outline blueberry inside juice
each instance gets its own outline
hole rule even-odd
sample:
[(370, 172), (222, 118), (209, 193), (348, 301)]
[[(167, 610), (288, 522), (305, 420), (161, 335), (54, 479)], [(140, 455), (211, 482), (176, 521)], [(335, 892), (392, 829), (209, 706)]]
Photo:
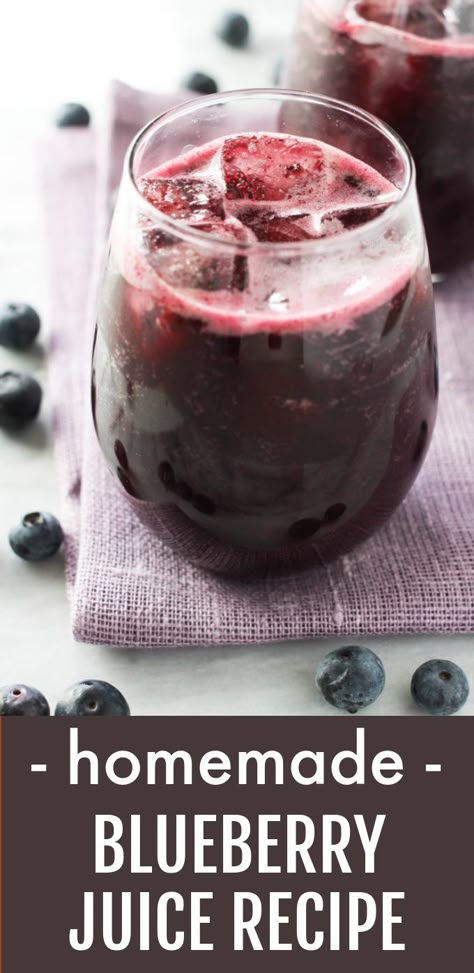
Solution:
[(474, 216), (474, 0), (429, 0), (323, 0), (302, 0), (286, 81), (291, 87), (318, 92), (352, 102), (387, 122), (400, 134), (410, 148), (416, 164), (418, 190), (428, 241), (432, 269), (439, 274), (450, 271), (474, 259), (474, 236), (472, 229)]
[[(331, 146), (308, 139), (255, 133), (217, 140), (178, 157), (141, 177), (137, 186), (146, 204), (125, 244), (119, 207), (112, 232), (109, 266), (102, 292), (93, 363), (93, 406), (98, 437), (109, 466), (139, 512), (156, 527), (164, 541), (205, 567), (237, 574), (305, 565), (331, 559), (365, 539), (399, 506), (417, 474), (429, 444), (436, 410), (437, 374), (431, 282), (424, 246), (403, 246), (384, 216), (396, 202), (400, 190), (368, 165)], [(367, 246), (363, 230), (371, 222), (378, 240), (376, 250)], [(171, 226), (154, 220), (154, 208), (175, 221)]]

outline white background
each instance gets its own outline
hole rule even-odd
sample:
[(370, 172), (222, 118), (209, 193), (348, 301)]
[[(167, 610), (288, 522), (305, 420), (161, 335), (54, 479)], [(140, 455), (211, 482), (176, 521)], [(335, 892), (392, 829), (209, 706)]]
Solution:
[[(30, 300), (43, 314), (46, 335), (48, 302), (40, 207), (35, 178), (34, 140), (62, 101), (78, 99), (91, 107), (98, 125), (107, 81), (113, 77), (160, 91), (174, 91), (187, 71), (199, 68), (216, 76), (222, 88), (272, 84), (273, 66), (289, 37), (297, 0), (257, 0), (235, 4), (250, 16), (254, 35), (249, 51), (233, 51), (213, 37), (213, 24), (227, 4), (216, 0), (83, 0), (79, 5), (63, 0), (31, 0), (2, 5), (0, 74), (0, 300)], [(7, 529), (31, 509), (59, 510), (51, 443), (51, 419), (47, 393), (41, 419), (15, 439), (0, 433), (0, 684), (19, 680), (40, 687), (54, 704), (64, 686), (82, 678), (104, 678), (118, 685), (127, 696), (134, 714), (335, 714), (314, 689), (314, 670), (323, 654), (341, 641), (318, 640), (267, 646), (175, 649), (141, 652), (77, 645), (72, 640), (60, 558), (34, 566), (16, 559), (7, 545)], [(415, 714), (408, 689), (412, 672), (424, 659), (436, 656), (450, 658), (464, 666), (473, 684), (473, 692), (463, 714), (474, 714), (473, 639), (455, 636), (448, 638), (418, 637), (368, 640), (387, 666), (387, 689), (366, 715)], [(21, 358), (0, 349), (0, 368), (31, 368), (47, 386), (47, 363), (42, 344)]]

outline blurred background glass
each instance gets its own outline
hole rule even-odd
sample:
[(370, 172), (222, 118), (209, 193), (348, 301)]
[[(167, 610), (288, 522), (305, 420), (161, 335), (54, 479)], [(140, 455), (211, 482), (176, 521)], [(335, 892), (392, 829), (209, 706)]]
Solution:
[(472, 230), (474, 218), (474, 0), (306, 0), (302, 0), (295, 19), (296, 29), (285, 80), (288, 86), (324, 94), (354, 103), (389, 123), (405, 140), (414, 156), (419, 194), (427, 235), (433, 272), (444, 274), (474, 259), (474, 236)]

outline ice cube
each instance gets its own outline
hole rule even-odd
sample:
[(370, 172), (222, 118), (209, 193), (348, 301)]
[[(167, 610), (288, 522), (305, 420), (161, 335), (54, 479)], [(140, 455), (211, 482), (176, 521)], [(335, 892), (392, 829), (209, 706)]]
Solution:
[(308, 220), (308, 214), (280, 215), (271, 210), (265, 209), (248, 209), (240, 211), (240, 219), (243, 224), (251, 229), (259, 241), (278, 243), (290, 243), (312, 239), (316, 234), (311, 231), (311, 220)]
[(301, 199), (310, 185), (314, 186), (323, 175), (325, 164), (325, 154), (322, 146), (317, 142), (292, 138), (288, 136), (260, 133), (224, 139), (221, 150), (221, 161), (225, 190), (226, 208), (229, 213), (228, 203), (237, 200), (244, 200), (256, 202), (269, 201), (275, 202)]
[(140, 191), (147, 200), (161, 212), (170, 217), (183, 221), (196, 223), (214, 218), (224, 218), (224, 212), (222, 196), (218, 187), (210, 180), (205, 179), (201, 175), (195, 176), (191, 175), (168, 177), (143, 177), (139, 182)]
[(332, 146), (307, 139), (295, 139), (279, 135), (259, 134), (226, 139), (221, 150), (222, 173), (225, 184), (225, 209), (227, 214), (251, 229), (259, 241), (289, 243), (333, 234), (343, 229), (349, 229), (373, 218), (398, 196), (399, 191), (376, 171)]
[(390, 203), (398, 197), (399, 191), (391, 184), (384, 180), (380, 183), (375, 172), (372, 184), (364, 166), (360, 177), (329, 165), (318, 193), (308, 189), (304, 207), (296, 206), (294, 201), (266, 202), (251, 202), (242, 200), (232, 204), (232, 208), (240, 223), (251, 229), (256, 238), (261, 242), (288, 243), (310, 240), (324, 236), (331, 236), (344, 230), (349, 230), (368, 222), (384, 211)]
[[(176, 238), (173, 245), (149, 251), (149, 259), (154, 268), (167, 283), (174, 288), (208, 291), (236, 290), (241, 292), (247, 286), (248, 278), (247, 258), (245, 253), (238, 253), (225, 247), (214, 247), (208, 250), (200, 244)], [(219, 241), (242, 243), (250, 243), (256, 239), (252, 232), (237, 221), (232, 219), (220, 220), (215, 219), (196, 223), (196, 228)]]

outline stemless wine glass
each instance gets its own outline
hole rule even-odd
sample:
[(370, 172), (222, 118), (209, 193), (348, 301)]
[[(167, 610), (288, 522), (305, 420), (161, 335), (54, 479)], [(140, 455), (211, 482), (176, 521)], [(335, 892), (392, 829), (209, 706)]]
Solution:
[(437, 366), (431, 278), (411, 159), (404, 145), (388, 127), (359, 109), (327, 98), (274, 89), (227, 93), (196, 100), (158, 117), (137, 136), (127, 156), (111, 232), (109, 255), (100, 300), (93, 360), (93, 410), (98, 437), (108, 466), (131, 501), (163, 541), (203, 567), (237, 574), (290, 568), (331, 559), (368, 537), (400, 504), (418, 473), (430, 440), (436, 412)]
[(292, 87), (329, 94), (353, 102), (389, 123), (407, 143), (415, 160), (419, 196), (426, 229), (433, 273), (443, 274), (471, 261), (474, 255), (474, 0), (305, 0), (301, 0), (293, 45), (288, 64), (286, 80)]

